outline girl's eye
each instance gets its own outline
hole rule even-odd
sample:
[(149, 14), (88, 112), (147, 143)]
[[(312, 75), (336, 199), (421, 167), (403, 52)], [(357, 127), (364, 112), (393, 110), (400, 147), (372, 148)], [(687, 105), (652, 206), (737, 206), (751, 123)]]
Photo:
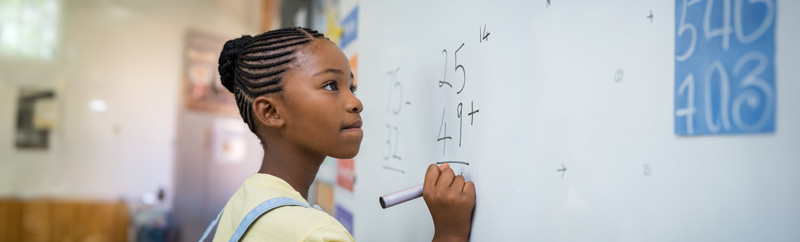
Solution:
[(334, 91), (337, 90), (336, 84), (338, 84), (334, 81), (327, 83), (323, 88), (330, 91)]
[(350, 89), (351, 93), (355, 94), (357, 90), (357, 86), (351, 86)]

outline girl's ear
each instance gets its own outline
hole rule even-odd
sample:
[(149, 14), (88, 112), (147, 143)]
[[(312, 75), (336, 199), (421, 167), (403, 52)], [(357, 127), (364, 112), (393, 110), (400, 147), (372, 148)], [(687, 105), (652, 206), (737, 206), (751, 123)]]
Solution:
[(265, 126), (271, 128), (280, 128), (284, 126), (284, 121), (278, 113), (276, 105), (275, 105), (277, 100), (263, 96), (259, 96), (254, 99), (253, 104), (253, 113), (256, 120)]

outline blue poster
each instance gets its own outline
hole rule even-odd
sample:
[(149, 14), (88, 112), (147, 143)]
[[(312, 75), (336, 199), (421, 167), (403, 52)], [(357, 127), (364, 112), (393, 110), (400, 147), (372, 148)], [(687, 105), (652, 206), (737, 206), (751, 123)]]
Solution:
[(358, 32), (358, 11), (359, 7), (357, 6), (343, 19), (341, 24), (343, 31), (341, 39), (341, 48), (345, 48), (349, 44), (357, 38)]
[(776, 95), (775, 64), (775, 29), (777, 9), (775, 0), (753, 0), (749, 1), (737, 0), (676, 0), (675, 35), (675, 59), (674, 114), (675, 134), (683, 135), (758, 133), (775, 132)]
[(348, 231), (352, 236), (356, 236), (354, 235), (353, 224), (353, 216), (351, 212), (341, 206), (337, 204), (335, 207), (335, 217)]

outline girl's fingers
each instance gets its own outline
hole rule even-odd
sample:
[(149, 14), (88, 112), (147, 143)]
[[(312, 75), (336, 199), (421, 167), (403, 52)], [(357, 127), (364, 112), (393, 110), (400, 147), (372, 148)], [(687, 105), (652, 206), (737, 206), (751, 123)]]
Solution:
[(463, 191), (463, 187), (465, 186), (465, 178), (461, 175), (457, 175), (459, 176), (456, 176), (451, 186), (451, 187), (454, 191), (461, 192)]
[(469, 181), (467, 182), (466, 182), (463, 188), (463, 192), (469, 196), (471, 197), (475, 197), (475, 188), (473, 182)]
[(438, 181), (436, 185), (438, 187), (442, 187), (446, 188), (451, 186), (455, 177), (454, 171), (450, 168), (445, 168), (442, 172), (439, 177)]
[(424, 183), (424, 187), (432, 187), (436, 186), (437, 183), (441, 172), (440, 168), (434, 164), (431, 164), (428, 168), (425, 176)]

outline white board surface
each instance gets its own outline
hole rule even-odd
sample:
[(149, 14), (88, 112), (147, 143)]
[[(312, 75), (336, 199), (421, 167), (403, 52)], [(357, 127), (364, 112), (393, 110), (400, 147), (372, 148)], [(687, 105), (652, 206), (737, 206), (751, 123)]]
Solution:
[(384, 210), (377, 203), (381, 195), (421, 183), (428, 164), (439, 161), (468, 161), (470, 166), (456, 165), (476, 184), (477, 198), (471, 241), (800, 241), (800, 94), (800, 27), (800, 1), (777, 1), (775, 24), (775, 131), (766, 133), (687, 136), (675, 134), (675, 76), (676, 2), (627, 0), (603, 1), (538, 0), (534, 1), (360, 1), (358, 38), (358, 97), (362, 100), (365, 137), (357, 159), (354, 199), (354, 237), (360, 241), (428, 241), (434, 232), (431, 218), (422, 198)]

